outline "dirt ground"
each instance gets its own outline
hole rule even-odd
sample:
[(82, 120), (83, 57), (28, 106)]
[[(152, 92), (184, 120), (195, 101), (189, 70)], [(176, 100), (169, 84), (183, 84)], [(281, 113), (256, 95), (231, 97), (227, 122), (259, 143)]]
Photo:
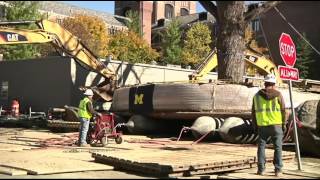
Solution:
[[(118, 144), (110, 142), (107, 147), (101, 147), (79, 148), (73, 144), (78, 136), (78, 132), (68, 133), (54, 133), (44, 129), (5, 128), (0, 127), (0, 161), (0, 179), (66, 179), (86, 179), (90, 178), (99, 179), (142, 179), (159, 178), (157, 177), (131, 171), (114, 169), (114, 167), (99, 163), (94, 162), (94, 158), (90, 156), (92, 152), (101, 152), (108, 154), (117, 153), (117, 151), (128, 150), (132, 153), (136, 147), (140, 146), (139, 141), (150, 139), (149, 137), (143, 136), (124, 135), (123, 138), (126, 143)], [(284, 163), (284, 169), (286, 173), (285, 179), (308, 178), (320, 178), (320, 173), (317, 172), (320, 167), (320, 158), (303, 157), (302, 160), (303, 169), (305, 173), (302, 176), (301, 173), (297, 175), (297, 162)], [(255, 175), (256, 168), (233, 171), (232, 172), (189, 177), (187, 178), (208, 178), (212, 179), (223, 178), (229, 179), (236, 178), (269, 178), (274, 179), (273, 172), (273, 165), (268, 163), (267, 170), (267, 176), (261, 177)], [(127, 143), (131, 140), (132, 143)]]

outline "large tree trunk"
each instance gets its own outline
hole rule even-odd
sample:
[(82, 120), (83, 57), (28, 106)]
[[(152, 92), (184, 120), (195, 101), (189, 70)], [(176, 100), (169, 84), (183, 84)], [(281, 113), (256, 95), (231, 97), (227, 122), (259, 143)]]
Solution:
[(243, 58), (245, 48), (244, 35), (245, 30), (244, 15), (245, 10), (244, 1), (215, 1), (217, 2), (219, 21), (219, 32), (217, 48), (218, 50), (218, 79), (223, 80), (231, 80), (232, 82), (239, 83), (243, 81), (243, 76), (245, 72), (245, 62)]

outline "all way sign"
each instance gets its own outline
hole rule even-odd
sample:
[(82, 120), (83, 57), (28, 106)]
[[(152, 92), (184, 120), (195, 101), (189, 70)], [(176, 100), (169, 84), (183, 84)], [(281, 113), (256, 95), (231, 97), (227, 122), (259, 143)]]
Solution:
[(299, 72), (297, 68), (295, 68), (284, 66), (280, 66), (279, 64), (278, 69), (280, 74), (280, 78), (282, 79), (289, 80), (298, 81), (299, 79)]

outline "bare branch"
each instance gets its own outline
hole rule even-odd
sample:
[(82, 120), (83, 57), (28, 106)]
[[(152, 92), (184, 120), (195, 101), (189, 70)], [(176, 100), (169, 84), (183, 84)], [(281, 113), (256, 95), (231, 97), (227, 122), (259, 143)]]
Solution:
[(247, 22), (247, 23), (254, 19), (260, 15), (265, 13), (271, 9), (276, 6), (280, 3), (282, 2), (280, 1), (270, 1), (266, 2), (261, 6), (250, 11), (245, 13), (245, 22)]
[(199, 2), (203, 7), (204, 9), (213, 15), (218, 22), (219, 22), (218, 12), (217, 7), (212, 1), (199, 1)]

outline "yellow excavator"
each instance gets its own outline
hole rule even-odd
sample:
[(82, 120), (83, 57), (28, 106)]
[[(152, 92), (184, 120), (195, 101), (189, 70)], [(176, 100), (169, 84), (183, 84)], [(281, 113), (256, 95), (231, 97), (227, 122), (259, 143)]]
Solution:
[[(93, 87), (82, 87), (79, 89), (83, 90), (87, 88), (91, 88), (95, 93), (95, 94), (107, 101), (111, 101), (112, 99), (113, 93), (117, 85), (117, 77), (114, 71), (108, 68), (103, 62), (99, 61), (98, 57), (85, 46), (80, 40), (80, 39), (67, 30), (63, 28), (60, 24), (47, 20), (41, 20), (37, 21), (29, 21), (7, 22), (0, 22), (0, 45), (28, 44), (50, 43), (55, 47), (59, 54), (63, 56), (66, 55), (74, 59), (81, 65), (101, 75), (105, 78), (105, 82)], [(32, 30), (28, 29), (23, 29), (13, 28), (9, 26), (32, 24), (30, 23), (35, 23), (39, 29)]]
[[(277, 79), (278, 84), (282, 84), (282, 81), (279, 75), (279, 73), (275, 64), (270, 60), (264, 56), (258, 54), (251, 50), (247, 49), (244, 53), (244, 59), (246, 63), (254, 67), (264, 75), (270, 74), (270, 73), (274, 74)], [(211, 70), (217, 67), (218, 63), (216, 50), (213, 50), (204, 60), (198, 67), (194, 73), (190, 75), (189, 74), (189, 78), (190, 82), (194, 83), (198, 82), (204, 78)]]

